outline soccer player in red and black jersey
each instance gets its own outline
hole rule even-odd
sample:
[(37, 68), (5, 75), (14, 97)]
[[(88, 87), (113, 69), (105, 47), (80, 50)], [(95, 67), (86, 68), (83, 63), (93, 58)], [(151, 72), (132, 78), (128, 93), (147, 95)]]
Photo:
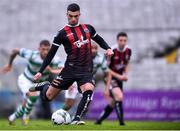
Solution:
[(109, 100), (109, 104), (106, 106), (98, 119), (95, 123), (96, 124), (101, 124), (103, 120), (107, 118), (113, 110), (114, 107), (116, 111), (116, 112), (119, 122), (120, 125), (124, 125), (123, 110), (122, 102), (123, 98), (123, 81), (127, 81), (128, 79), (127, 72), (128, 74), (128, 65), (130, 60), (131, 54), (131, 50), (126, 44), (128, 36), (127, 35), (125, 32), (120, 32), (117, 36), (117, 41), (118, 45), (113, 49), (114, 54), (111, 58), (109, 64), (109, 72), (107, 76), (107, 84), (104, 93), (105, 97)]
[(93, 78), (93, 64), (91, 52), (91, 39), (98, 43), (102, 48), (106, 50), (106, 52), (105, 53), (107, 57), (111, 57), (113, 55), (113, 51), (111, 49), (101, 36), (98, 35), (95, 30), (93, 26), (86, 24), (79, 24), (80, 10), (80, 6), (74, 3), (70, 4), (67, 8), (67, 13), (68, 23), (64, 28), (59, 31), (57, 35), (54, 39), (52, 46), (38, 73), (34, 76), (34, 79), (37, 80), (40, 78), (43, 71), (51, 61), (57, 51), (59, 46), (62, 44), (67, 54), (67, 57), (64, 68), (58, 76), (53, 80), (51, 84), (47, 83), (48, 82), (38, 83), (31, 88), (30, 91), (41, 91), (41, 95), (43, 99), (49, 101), (53, 99), (61, 90), (66, 90), (76, 81), (78, 85), (79, 89), (79, 90), (83, 95), (83, 96), (78, 106), (76, 114), (71, 124), (84, 124), (84, 122), (80, 120), (83, 115), (86, 111), (90, 102), (94, 87), (94, 84), (92, 80)]

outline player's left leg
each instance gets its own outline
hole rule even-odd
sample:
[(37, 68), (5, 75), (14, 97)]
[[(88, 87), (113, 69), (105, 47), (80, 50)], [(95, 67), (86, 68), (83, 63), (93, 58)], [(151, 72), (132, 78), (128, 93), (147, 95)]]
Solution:
[(124, 115), (122, 102), (123, 100), (123, 94), (122, 90), (118, 87), (114, 87), (113, 89), (112, 87), (112, 92), (115, 102), (115, 108), (116, 112), (119, 122), (120, 125), (125, 125), (124, 122)]
[(26, 101), (26, 99), (23, 99), (23, 101), (21, 105), (17, 107), (16, 111), (9, 116), (8, 119), (10, 125), (14, 125), (15, 124), (15, 120), (22, 117), (24, 114), (24, 109)]
[[(27, 92), (29, 92), (29, 88), (32, 86), (33, 82), (28, 79), (22, 74), (18, 77), (18, 86), (22, 93), (24, 98), (23, 101), (23, 102), (12, 115), (10, 115), (8, 119), (10, 124), (14, 122), (17, 118), (19, 118), (23, 117), (25, 121), (25, 117), (24, 117), (25, 112), (29, 114), (30, 114), (30, 113), (35, 102), (39, 93), (36, 92), (32, 93), (34, 95), (31, 95)], [(27, 119), (25, 123), (23, 120), (23, 124), (27, 124), (28, 120), (29, 117), (26, 117)], [(34, 97), (31, 97), (32, 96)]]
[(87, 83), (81, 85), (80, 88), (83, 95), (83, 96), (79, 104), (76, 112), (75, 117), (72, 122), (72, 124), (86, 124), (82, 121), (80, 121), (81, 117), (83, 116), (87, 109), (92, 99), (92, 97), (91, 99), (93, 93), (94, 87), (95, 86), (91, 83), (89, 82), (85, 82)]

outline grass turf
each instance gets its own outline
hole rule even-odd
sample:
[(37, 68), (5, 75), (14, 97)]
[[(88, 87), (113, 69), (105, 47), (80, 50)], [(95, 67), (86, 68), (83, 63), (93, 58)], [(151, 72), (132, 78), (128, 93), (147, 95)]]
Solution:
[(22, 126), (20, 120), (16, 121), (16, 125), (10, 126), (9, 125), (7, 121), (8, 120), (1, 119), (0, 122), (0, 130), (180, 130), (180, 122), (144, 122), (132, 121), (134, 122), (127, 121), (125, 126), (119, 126), (117, 121), (104, 121), (102, 125), (94, 125), (93, 121), (86, 121), (86, 125), (52, 125), (51, 121), (47, 120), (31, 120), (28, 126)]

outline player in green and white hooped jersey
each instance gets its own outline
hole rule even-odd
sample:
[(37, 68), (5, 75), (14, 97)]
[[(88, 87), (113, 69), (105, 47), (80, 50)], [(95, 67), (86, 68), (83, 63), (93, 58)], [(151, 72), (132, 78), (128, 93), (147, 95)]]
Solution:
[[(98, 50), (98, 46), (96, 44), (92, 44), (91, 46), (91, 50), (93, 59), (93, 74), (95, 78), (95, 75), (98, 69), (100, 69), (104, 72), (105, 76), (108, 71), (108, 69), (107, 62), (105, 56), (99, 53)], [(67, 111), (74, 105), (77, 94), (78, 94), (77, 85), (78, 84), (74, 83), (73, 84), (69, 89), (65, 91), (65, 103), (63, 107), (63, 109)]]
[[(44, 59), (47, 55), (50, 48), (50, 42), (47, 40), (42, 40), (37, 51), (33, 51), (28, 49), (23, 48), (19, 49), (18, 48), (14, 49), (13, 50), (8, 64), (3, 67), (2, 72), (6, 73), (10, 71), (11, 71), (13, 61), (17, 55), (18, 55), (28, 60), (28, 64), (24, 71), (18, 78), (18, 86), (23, 94), (24, 97), (23, 102), (12, 115), (9, 116), (8, 121), (9, 119), (9, 124), (13, 124), (16, 118), (22, 118), (24, 126), (25, 125), (27, 125), (29, 120), (29, 116), (34, 105), (37, 100), (38, 96), (39, 96), (39, 92), (29, 92), (29, 88), (34, 84), (33, 77), (37, 72), (39, 70)], [(51, 63), (46, 69), (43, 73), (42, 77), (41, 77), (40, 81), (43, 81), (47, 79), (50, 73), (54, 73), (56, 74), (60, 72), (63, 66), (62, 63), (58, 57), (54, 57), (54, 58)]]

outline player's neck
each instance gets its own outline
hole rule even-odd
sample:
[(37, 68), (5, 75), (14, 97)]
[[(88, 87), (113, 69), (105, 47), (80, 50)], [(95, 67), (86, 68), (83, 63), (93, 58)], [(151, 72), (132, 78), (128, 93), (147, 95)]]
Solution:
[(79, 25), (79, 23), (75, 24), (77, 25), (72, 25), (68, 23), (67, 26), (72, 27), (80, 26)]
[(123, 52), (125, 49), (127, 45), (126, 45), (122, 47), (118, 47), (118, 50), (121, 52)]

